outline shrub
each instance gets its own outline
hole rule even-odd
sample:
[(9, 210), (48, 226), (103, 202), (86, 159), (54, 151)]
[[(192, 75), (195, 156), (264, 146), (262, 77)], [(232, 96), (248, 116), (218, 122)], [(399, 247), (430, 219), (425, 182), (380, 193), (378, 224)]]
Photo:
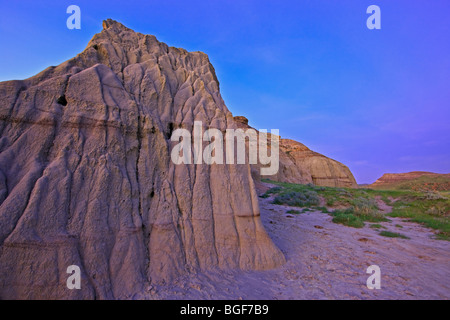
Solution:
[(431, 191), (427, 190), (426, 192), (425, 190), (425, 196), (424, 194), (425, 199), (430, 200), (446, 200), (447, 198), (443, 196), (438, 192)]
[(266, 191), (266, 194), (271, 194), (278, 193), (283, 189), (280, 187), (274, 187), (270, 188), (270, 189)]
[(342, 224), (347, 226), (356, 228), (360, 228), (364, 227), (364, 222), (356, 215), (355, 214), (352, 208), (348, 208), (350, 209), (342, 210), (337, 210), (333, 212), (333, 220), (331, 220), (335, 223)]
[(328, 209), (325, 207), (317, 207), (319, 206), (312, 208), (319, 211), (321, 211), (323, 213), (329, 213)]
[(264, 194), (259, 197), (263, 198), (267, 198), (272, 194), (278, 193), (283, 189), (280, 187), (273, 187), (271, 188), (264, 193)]
[(356, 212), (366, 215), (370, 215), (378, 212), (378, 207), (376, 201), (372, 199), (360, 197), (357, 198), (352, 201)]
[(393, 238), (399, 238), (406, 239), (410, 239), (410, 238), (406, 236), (401, 234), (388, 231), (383, 231), (379, 233), (382, 236)]
[(333, 222), (343, 224), (347, 226), (358, 228), (362, 228), (364, 225), (364, 221), (374, 222), (387, 221), (383, 214), (379, 212), (372, 206), (373, 204), (369, 199), (363, 198), (359, 198), (355, 200), (355, 206), (348, 208), (344, 210), (336, 210), (332, 213), (333, 217)]
[(275, 197), (273, 204), (277, 204), (281, 205), (282, 204), (290, 206), (301, 207), (308, 207), (318, 205), (320, 201), (320, 199), (316, 191), (309, 190), (305, 190), (301, 192), (293, 192), (293, 191), (281, 194)]

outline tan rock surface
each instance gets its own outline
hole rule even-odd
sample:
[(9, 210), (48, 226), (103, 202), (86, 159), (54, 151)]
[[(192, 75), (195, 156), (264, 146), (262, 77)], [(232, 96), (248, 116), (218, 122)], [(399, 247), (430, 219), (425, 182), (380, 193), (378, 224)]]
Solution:
[[(339, 187), (356, 187), (357, 183), (351, 171), (343, 164), (311, 150), (303, 144), (293, 140), (287, 139), (280, 139), (280, 156), (279, 154), (280, 164), (278, 175), (263, 177), (276, 181), (294, 183), (303, 183), (301, 184), (313, 183), (320, 186)], [(242, 116), (233, 117), (240, 128), (251, 128), (248, 124), (248, 119)], [(260, 165), (252, 165), (253, 176), (259, 179)]]
[[(192, 128), (194, 120), (203, 121), (204, 125), (222, 129), (237, 127), (233, 118), (223, 102), (214, 70), (206, 54), (170, 47), (151, 36), (137, 33), (112, 20), (106, 20), (102, 31), (94, 36), (85, 50), (74, 58), (56, 67), (50, 67), (33, 77), (22, 81), (7, 81), (0, 84), (0, 298), (57, 299), (81, 298), (90, 299), (130, 298), (151, 283), (165, 283), (182, 274), (214, 268), (267, 269), (283, 264), (284, 257), (267, 235), (260, 221), (258, 202), (249, 165), (174, 165), (170, 159), (170, 134), (177, 127)], [(68, 290), (66, 268), (70, 265), (79, 265), (82, 271), (82, 290)]]

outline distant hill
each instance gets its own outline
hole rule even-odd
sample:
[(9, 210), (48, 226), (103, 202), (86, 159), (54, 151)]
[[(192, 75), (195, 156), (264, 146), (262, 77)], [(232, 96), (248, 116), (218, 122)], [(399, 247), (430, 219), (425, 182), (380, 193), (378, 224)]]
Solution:
[(367, 187), (377, 189), (417, 190), (450, 191), (450, 174), (442, 174), (420, 171), (413, 171), (415, 172), (403, 173), (388, 173), (386, 174)]

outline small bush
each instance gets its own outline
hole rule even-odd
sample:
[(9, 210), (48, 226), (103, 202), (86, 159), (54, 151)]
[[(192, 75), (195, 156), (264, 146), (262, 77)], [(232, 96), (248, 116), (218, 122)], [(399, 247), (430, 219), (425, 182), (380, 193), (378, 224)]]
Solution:
[(329, 213), (328, 209), (325, 207), (317, 207), (319, 206), (312, 208), (319, 211), (321, 211), (323, 213)]
[(308, 207), (318, 205), (320, 201), (320, 199), (316, 191), (309, 190), (305, 190), (301, 192), (293, 192), (293, 191), (281, 194), (275, 197), (273, 204), (284, 205), (299, 207)]
[(270, 189), (266, 191), (266, 194), (271, 194), (278, 193), (283, 189), (280, 187), (274, 187), (270, 188)]
[(285, 213), (290, 214), (299, 214), (303, 213), (303, 212), (296, 210), (289, 210)]
[(331, 220), (335, 223), (342, 224), (347, 226), (356, 228), (360, 228), (364, 227), (364, 223), (358, 216), (354, 214), (354, 211), (350, 208), (351, 209), (341, 210), (337, 210), (333, 212), (333, 220)]
[(425, 196), (424, 194), (425, 199), (430, 200), (446, 200), (447, 198), (443, 196), (438, 192), (431, 191), (427, 190), (426, 192), (425, 190)]
[(367, 198), (359, 197), (355, 199), (354, 198), (353, 204), (357, 212), (365, 215), (369, 215), (377, 213), (379, 209), (375, 200)]
[(426, 214), (432, 215), (435, 216), (444, 216), (448, 215), (448, 212), (446, 210), (445, 204), (436, 204), (436, 205), (429, 208), (426, 212)]
[(387, 221), (383, 214), (374, 209), (371, 202), (367, 199), (363, 198), (359, 198), (355, 200), (355, 206), (348, 208), (344, 210), (336, 210), (332, 213), (333, 217), (333, 222), (343, 224), (351, 227), (362, 228), (364, 225), (364, 221), (375, 222)]
[(267, 198), (272, 194), (278, 193), (283, 189), (280, 187), (273, 187), (271, 188), (264, 193), (264, 194), (259, 197), (263, 198)]
[(406, 239), (410, 239), (410, 238), (406, 236), (401, 234), (388, 231), (383, 231), (379, 233), (382, 236), (393, 238), (399, 238)]

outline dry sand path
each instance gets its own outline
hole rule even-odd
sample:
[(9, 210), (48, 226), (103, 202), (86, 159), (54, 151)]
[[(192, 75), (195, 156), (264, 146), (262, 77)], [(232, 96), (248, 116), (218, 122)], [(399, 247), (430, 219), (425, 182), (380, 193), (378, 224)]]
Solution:
[[(261, 216), (264, 226), (275, 243), (285, 254), (288, 263), (279, 268), (267, 271), (233, 272), (213, 271), (179, 279), (174, 285), (153, 288), (154, 298), (167, 299), (450, 299), (450, 242), (432, 239), (433, 232), (415, 223), (407, 222), (399, 218), (391, 218), (391, 222), (381, 223), (387, 230), (404, 234), (411, 239), (387, 238), (379, 235), (377, 231), (367, 226), (361, 229), (356, 229), (333, 223), (329, 215), (317, 212), (306, 213), (298, 215), (287, 214), (288, 207), (270, 204), (271, 198), (260, 199)], [(366, 270), (369, 265), (378, 265), (381, 269), (381, 290), (369, 290), (366, 285), (367, 277)], [(145, 295), (135, 298), (144, 298), (149, 296)]]

